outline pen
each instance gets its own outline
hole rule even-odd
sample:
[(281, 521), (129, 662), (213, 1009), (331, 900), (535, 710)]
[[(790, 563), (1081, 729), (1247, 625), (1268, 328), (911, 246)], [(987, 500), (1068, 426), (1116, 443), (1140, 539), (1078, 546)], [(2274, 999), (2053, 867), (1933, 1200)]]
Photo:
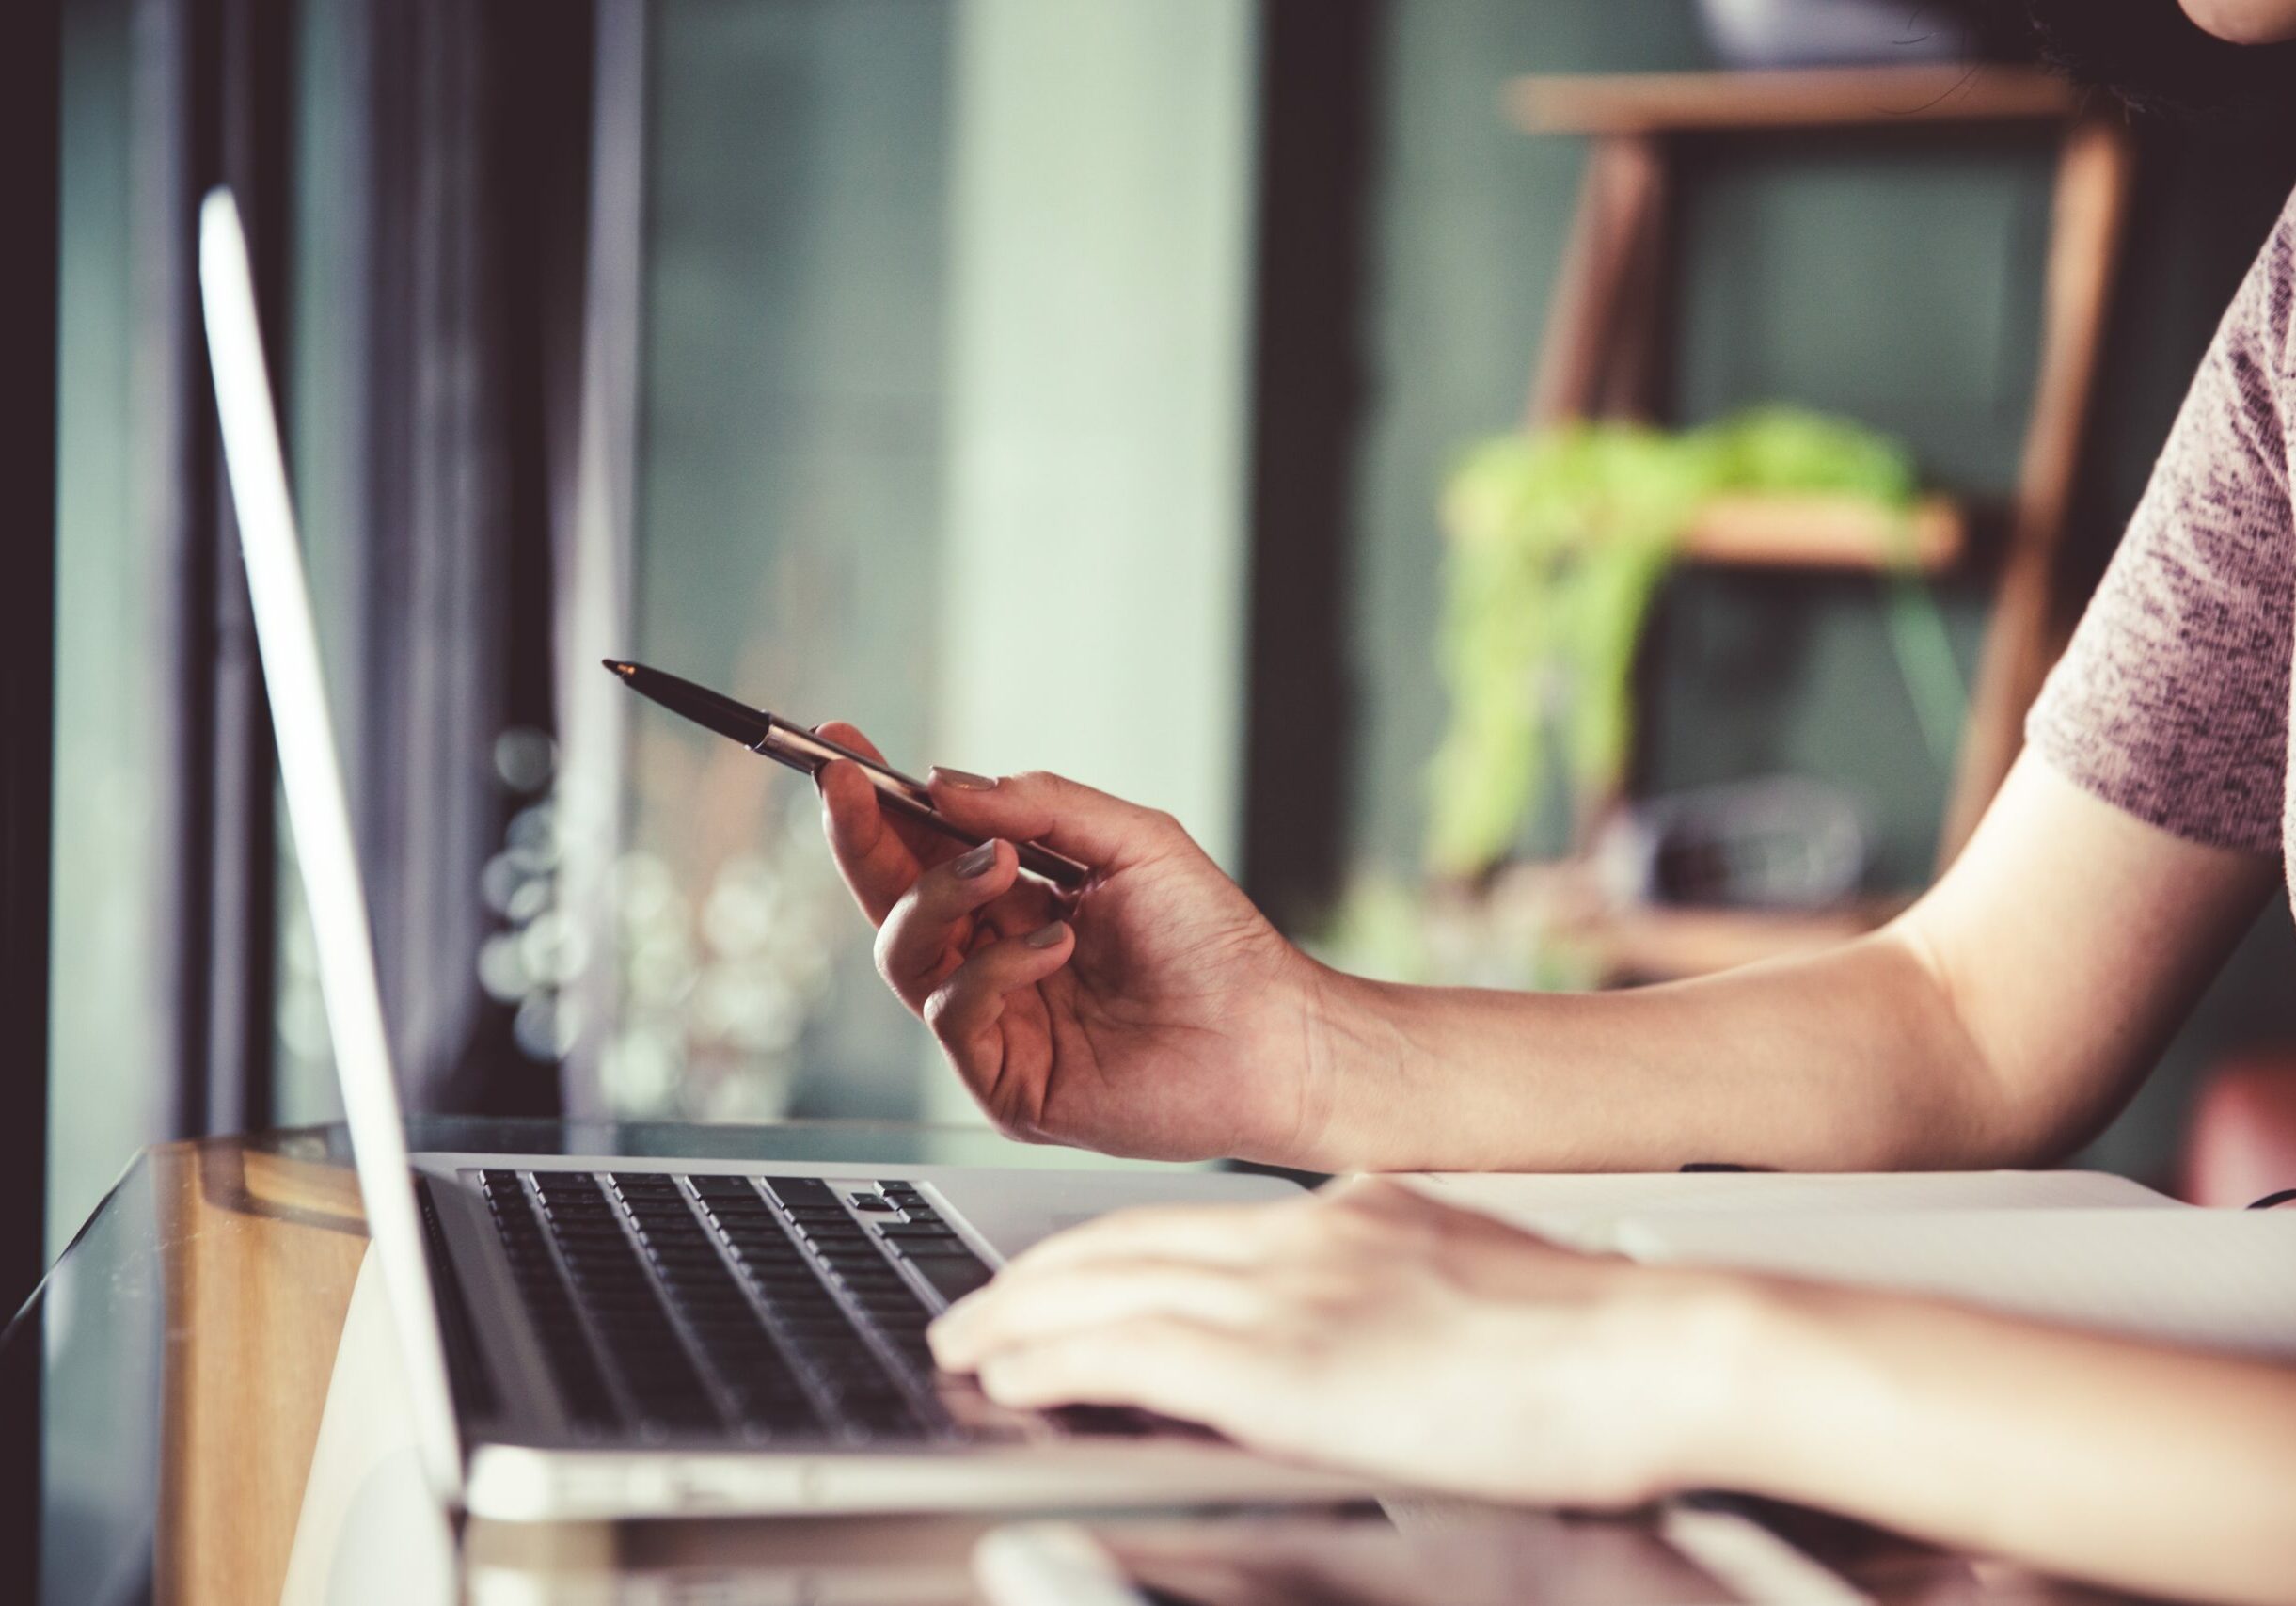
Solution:
[[(796, 770), (815, 776), (831, 760), (847, 759), (859, 765), (889, 810), (967, 845), (977, 846), (985, 839), (948, 821), (933, 805), (929, 792), (919, 781), (783, 719), (664, 672), (640, 664), (608, 659), (603, 664), (633, 690), (690, 721)], [(1089, 879), (1089, 867), (1033, 843), (1016, 844), (1021, 868), (1063, 888), (1076, 890)]]

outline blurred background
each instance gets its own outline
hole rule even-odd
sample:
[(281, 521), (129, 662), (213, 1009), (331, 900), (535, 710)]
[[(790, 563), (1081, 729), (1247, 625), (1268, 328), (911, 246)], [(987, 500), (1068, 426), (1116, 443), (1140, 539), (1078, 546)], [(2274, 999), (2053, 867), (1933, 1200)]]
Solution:
[[(808, 786), (620, 693), (595, 660), (632, 656), (802, 720), (853, 719), (902, 767), (1052, 768), (1174, 812), (1291, 931), (1338, 961), (1397, 975), (1524, 986), (1635, 983), (1833, 938), (1882, 917), (1931, 876), (2013, 739), (2019, 698), (2108, 557), (2217, 317), (2296, 177), (2296, 149), (2083, 103), (2003, 62), (1955, 102), (1929, 78), (1834, 80), (1824, 127), (1779, 126), (1808, 78), (1697, 113), (1713, 84), (1586, 86), (1585, 77), (1804, 67), (1799, 5), (1608, 0), (72, 0), (61, 9), (54, 216), (54, 605), (52, 765), (20, 753), (9, 783), (53, 817), (12, 873), (49, 879), (46, 968), (15, 971), (19, 1014), (46, 1021), (47, 1121), (15, 1139), (45, 1184), (52, 1253), (140, 1144), (183, 1133), (331, 1119), (335, 1095), (218, 473), (191, 274), (192, 210), (208, 183), (232, 182), (248, 211), (409, 1100), (424, 1109), (755, 1119), (967, 1114), (870, 965), (868, 932), (833, 879)], [(2294, 945), (2276, 901), (2145, 1092), (2083, 1161), (2174, 1184), (2195, 1088), (2209, 1069), (2288, 1042)], [(1817, 47), (1831, 63), (1957, 74), (1948, 24), (1899, 3)], [(2051, 260), (2067, 228), (2096, 271)]]

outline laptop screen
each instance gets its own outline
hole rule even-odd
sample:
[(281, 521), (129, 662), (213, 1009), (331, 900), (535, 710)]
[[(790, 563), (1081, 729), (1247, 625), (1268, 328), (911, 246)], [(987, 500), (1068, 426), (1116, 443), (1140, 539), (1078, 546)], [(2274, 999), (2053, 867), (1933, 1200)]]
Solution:
[(444, 1499), (459, 1495), (462, 1460), (398, 1092), (382, 1010), (367, 902), (325, 688), (316, 633), (262, 345), (246, 243), (236, 203), (227, 188), (209, 193), (201, 210), (200, 278), (208, 343), (225, 454), (277, 742), (282, 783), (315, 944), (318, 971), (372, 1250), (393, 1316), (425, 1470)]

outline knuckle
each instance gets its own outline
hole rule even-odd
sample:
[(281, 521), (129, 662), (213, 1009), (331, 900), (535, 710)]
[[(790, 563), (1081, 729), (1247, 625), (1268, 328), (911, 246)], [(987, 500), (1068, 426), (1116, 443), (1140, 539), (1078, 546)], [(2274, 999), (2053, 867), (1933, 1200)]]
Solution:
[(944, 986), (928, 994), (921, 1007), (920, 1014), (926, 1026), (937, 1035), (941, 1034), (958, 1002), (954, 988)]
[(1159, 1361), (1184, 1360), (1201, 1350), (1198, 1332), (1188, 1324), (1168, 1314), (1142, 1315), (1113, 1329), (1108, 1336), (1113, 1341), (1107, 1360), (1120, 1375), (1140, 1373)]
[(1040, 818), (1048, 814), (1055, 818), (1087, 805), (1090, 794), (1087, 789), (1065, 776), (1051, 771), (1032, 770), (1008, 777), (1004, 785), (1015, 792), (1031, 815)]
[(945, 863), (921, 870), (904, 896), (903, 902), (914, 914), (935, 918), (944, 917), (951, 901), (949, 895), (952, 888), (959, 884)]
[(1321, 1297), (1321, 1289), (1315, 1284), (1296, 1284), (1286, 1290), (1281, 1297), (1273, 1301), (1258, 1331), (1259, 1338), (1280, 1345), (1287, 1353), (1308, 1348), (1326, 1329), (1330, 1316), (1344, 1308)]
[(895, 960), (904, 908), (897, 904), (894, 912), (879, 929), (872, 946), (874, 963), (880, 977), (888, 985), (898, 986)]
[(1288, 1305), (1309, 1312), (1335, 1312), (1348, 1309), (1361, 1302), (1366, 1289), (1365, 1280), (1360, 1276), (1326, 1264), (1300, 1268), (1286, 1290)]

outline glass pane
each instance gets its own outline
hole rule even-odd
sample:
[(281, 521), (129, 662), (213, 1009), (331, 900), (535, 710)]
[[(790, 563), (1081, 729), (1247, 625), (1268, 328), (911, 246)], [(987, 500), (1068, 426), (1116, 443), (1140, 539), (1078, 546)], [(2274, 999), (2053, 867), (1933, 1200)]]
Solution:
[[(915, 0), (844, 0), (838, 5), (667, 0), (653, 10), (645, 356), (635, 656), (809, 724), (833, 716), (856, 721), (898, 762), (921, 762), (929, 699), (942, 445), (946, 116), (953, 11)], [(603, 1073), (613, 1108), (755, 1118), (793, 1107), (838, 1113), (898, 1113), (908, 1107), (917, 1049), (902, 1017), (881, 1010), (823, 1010), (829, 992), (871, 986), (867, 943), (823, 850), (810, 785), (650, 708), (632, 711), (630, 852), (623, 869), (625, 1011)]]
[[(367, 649), (356, 500), (366, 492), (359, 386), (371, 337), (360, 294), (365, 210), (356, 82), (361, 66), (362, 12), (347, 0), (302, 0), (297, 20), (294, 86), (283, 389), (287, 444), (329, 702), (348, 783), (357, 796), (362, 706), (359, 673)], [(341, 1111), (309, 923), (282, 793), (274, 809), (277, 849), (273, 1062), (274, 1117), (284, 1125), (336, 1120)]]
[[(853, 721), (904, 770), (943, 760), (988, 771), (1050, 768), (1177, 814), (1220, 856), (1235, 835), (1244, 596), (1244, 473), (1256, 57), (1255, 8), (1211, 3), (872, 0), (659, 0), (652, 7), (635, 636), (622, 650), (801, 722)], [(807, 782), (641, 706), (631, 710), (625, 873), (622, 879), (623, 1017), (601, 1059), (606, 1106), (619, 1113), (971, 1116), (969, 1105), (871, 971), (868, 932), (833, 877)]]
[(141, 1145), (163, 1133), (166, 1118), (170, 974), (164, 921), (172, 869), (164, 687), (172, 679), (162, 647), (169, 571), (154, 545), (159, 526), (146, 500), (167, 477), (136, 472), (152, 447), (135, 406), (142, 358), (137, 351), (129, 7), (121, 0), (90, 0), (66, 8), (63, 89), (54, 890), (52, 894), (50, 1253), (56, 1253)]

